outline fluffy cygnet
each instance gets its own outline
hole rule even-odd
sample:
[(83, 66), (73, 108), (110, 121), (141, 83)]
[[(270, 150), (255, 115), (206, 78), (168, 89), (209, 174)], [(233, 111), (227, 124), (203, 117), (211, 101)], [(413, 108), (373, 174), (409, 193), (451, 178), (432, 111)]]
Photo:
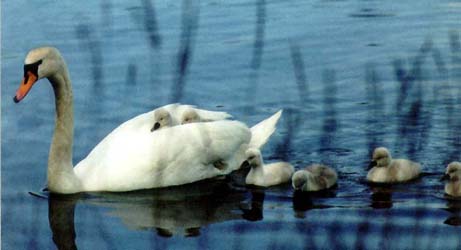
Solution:
[(421, 167), (420, 164), (406, 159), (392, 159), (391, 155), (387, 148), (380, 147), (375, 149), (373, 153), (372, 160), (369, 166), (370, 169), (367, 175), (367, 181), (371, 182), (380, 183), (393, 183), (409, 181), (418, 177), (421, 171)]
[(263, 162), (263, 159), (260, 150), (253, 148), (251, 148), (246, 151), (246, 160), (251, 168), (245, 180), (246, 184), (267, 187), (276, 185), (284, 183), (289, 181), (294, 171), (294, 169), (292, 165), (286, 162), (278, 162), (265, 165)]
[(202, 120), (202, 119), (198, 113), (198, 112), (191, 108), (184, 111), (183, 112), (181, 116), (181, 124), (193, 123), (197, 122), (201, 122)]
[(461, 163), (459, 162), (452, 162), (447, 166), (446, 171), (444, 176), (442, 179), (448, 181), (445, 185), (445, 193), (451, 196), (460, 197), (461, 195)]
[(152, 132), (159, 129), (172, 126), (173, 124), (172, 118), (170, 112), (163, 108), (158, 108), (160, 109), (155, 110), (154, 114), (154, 118), (155, 122), (153, 127), (151, 129)]
[(313, 164), (301, 170), (295, 172), (292, 178), (292, 185), (295, 190), (308, 191), (306, 192), (313, 191), (318, 191), (322, 190), (327, 189), (335, 185), (337, 181), (337, 172), (333, 169), (327, 166), (319, 164)]

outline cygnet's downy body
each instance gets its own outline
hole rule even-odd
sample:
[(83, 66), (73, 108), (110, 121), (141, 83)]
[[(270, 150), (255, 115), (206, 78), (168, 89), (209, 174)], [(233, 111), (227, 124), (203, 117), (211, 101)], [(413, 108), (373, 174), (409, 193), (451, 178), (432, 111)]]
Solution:
[(396, 183), (409, 181), (414, 179), (418, 177), (421, 172), (421, 168), (420, 164), (406, 159), (392, 159), (390, 152), (385, 147), (379, 147), (374, 150), (371, 163), (370, 162), (369, 169), (370, 169), (366, 177), (367, 181), (377, 183)]
[(331, 188), (337, 183), (338, 176), (336, 171), (330, 167), (324, 165), (318, 164), (314, 164), (302, 169), (295, 172), (292, 178), (292, 185), (295, 190), (299, 190), (307, 192), (319, 191)]
[(278, 162), (265, 165), (261, 153), (259, 149), (251, 148), (246, 151), (246, 160), (251, 168), (250, 171), (246, 177), (245, 181), (247, 185), (254, 185), (258, 186), (267, 187), (281, 184), (289, 181), (294, 171), (294, 169), (292, 165), (286, 162)]
[(454, 197), (461, 197), (461, 163), (459, 162), (452, 162), (447, 166), (446, 171), (444, 176), (442, 179), (446, 181), (448, 181), (447, 182), (444, 189), (446, 194), (447, 194)]

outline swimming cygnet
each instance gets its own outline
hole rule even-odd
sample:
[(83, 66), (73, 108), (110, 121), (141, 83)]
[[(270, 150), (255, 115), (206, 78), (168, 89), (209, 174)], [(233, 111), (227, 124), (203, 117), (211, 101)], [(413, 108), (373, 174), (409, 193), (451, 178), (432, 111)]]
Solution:
[(459, 162), (452, 162), (447, 166), (445, 174), (442, 180), (447, 180), (447, 182), (445, 185), (445, 193), (451, 196), (460, 197), (461, 195), (461, 163)]
[(387, 148), (379, 147), (374, 150), (371, 162), (369, 166), (370, 169), (367, 175), (367, 181), (371, 182), (380, 183), (392, 183), (403, 182), (411, 180), (418, 177), (421, 171), (421, 167), (420, 164), (406, 159), (392, 159), (391, 155)]
[(263, 162), (262, 156), (260, 150), (253, 148), (251, 148), (246, 151), (246, 160), (251, 168), (250, 171), (246, 177), (245, 181), (247, 185), (253, 185), (267, 187), (276, 185), (284, 183), (289, 181), (294, 171), (294, 167), (290, 164), (286, 162), (278, 162), (265, 165)]
[(327, 189), (335, 185), (337, 181), (337, 172), (333, 169), (327, 166), (319, 164), (313, 164), (301, 170), (295, 172), (292, 178), (292, 185), (295, 190), (308, 191), (306, 192), (313, 191), (318, 191), (322, 190)]

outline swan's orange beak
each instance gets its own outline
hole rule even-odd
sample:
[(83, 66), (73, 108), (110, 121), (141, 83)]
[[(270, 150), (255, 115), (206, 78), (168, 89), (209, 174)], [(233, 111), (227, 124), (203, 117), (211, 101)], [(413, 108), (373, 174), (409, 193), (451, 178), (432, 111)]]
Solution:
[(20, 86), (17, 91), (16, 94), (13, 99), (15, 103), (17, 103), (23, 99), (27, 94), (30, 90), (35, 82), (36, 82), (38, 77), (34, 74), (32, 72), (28, 71), (26, 74), (26, 75), (21, 82)]

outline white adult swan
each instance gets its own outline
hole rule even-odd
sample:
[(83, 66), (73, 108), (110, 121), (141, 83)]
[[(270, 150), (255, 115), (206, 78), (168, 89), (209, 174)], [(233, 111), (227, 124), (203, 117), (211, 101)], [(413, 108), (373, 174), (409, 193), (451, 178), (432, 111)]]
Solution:
[[(24, 69), (24, 77), (14, 99), (15, 103), (21, 101), (26, 95), (37, 80), (43, 78), (48, 78), (54, 90), (56, 106), (56, 118), (55, 129), (50, 149), (48, 164), (48, 187), (51, 192), (60, 193), (73, 193), (89, 191), (126, 191), (185, 184), (227, 173), (239, 168), (245, 157), (244, 153), (248, 147), (261, 147), (275, 130), (275, 126), (281, 115), (281, 111), (251, 128), (238, 121), (222, 121), (203, 123), (193, 123), (161, 130), (154, 133), (138, 128), (145, 125), (145, 116), (140, 115), (122, 124), (107, 136), (80, 162), (73, 169), (72, 158), (73, 132), (73, 107), (72, 88), (66, 64), (57, 49), (50, 47), (42, 47), (30, 51), (26, 57)], [(218, 161), (225, 163), (225, 168), (219, 169), (212, 164)]]
[(444, 188), (446, 194), (456, 197), (461, 197), (461, 162), (457, 162), (455, 161), (448, 164), (444, 177), (441, 179), (447, 181)]
[(369, 166), (371, 168), (367, 175), (367, 181), (371, 182), (380, 183), (390, 183), (405, 182), (417, 178), (421, 172), (421, 168), (420, 164), (406, 159), (392, 159), (391, 155), (388, 149), (383, 147), (379, 147), (374, 150), (371, 162)]

